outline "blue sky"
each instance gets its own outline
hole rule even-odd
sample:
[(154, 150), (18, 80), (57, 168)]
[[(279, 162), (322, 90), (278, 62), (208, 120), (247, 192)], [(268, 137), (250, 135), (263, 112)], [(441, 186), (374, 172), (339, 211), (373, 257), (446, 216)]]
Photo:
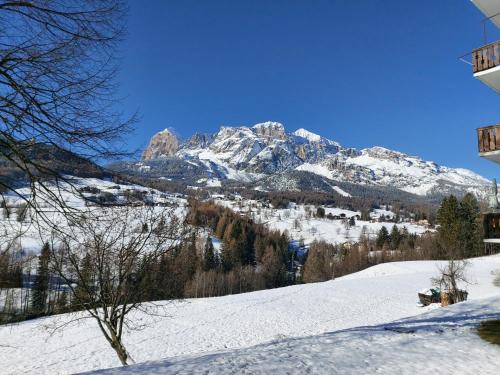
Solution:
[[(127, 111), (139, 110), (141, 119), (136, 132), (128, 138), (131, 149), (145, 147), (152, 134), (167, 127), (173, 127), (184, 138), (195, 132), (215, 132), (222, 125), (249, 125), (268, 120), (281, 121), (289, 131), (302, 127), (349, 146), (360, 148), (378, 145), (416, 155), (448, 166), (469, 168), (488, 177), (497, 177), (498, 166), (477, 156), (475, 128), (500, 122), (500, 96), (473, 78), (470, 66), (459, 61), (458, 57), (483, 43), (482, 14), (467, 0), (426, 0), (415, 2), (396, 0), (304, 0), (202, 1), (184, 0), (148, 1), (130, 0), (129, 35), (123, 45), (122, 71), (120, 76), (121, 94), (127, 98), (123, 103)], [(491, 24), (487, 28), (491, 40), (498, 38), (500, 34)]]

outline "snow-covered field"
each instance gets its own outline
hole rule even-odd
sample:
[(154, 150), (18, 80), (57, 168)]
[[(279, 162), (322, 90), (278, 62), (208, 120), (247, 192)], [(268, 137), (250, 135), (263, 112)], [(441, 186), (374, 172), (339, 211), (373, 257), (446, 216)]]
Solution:
[[(329, 207), (325, 207), (325, 215), (330, 214), (336, 216), (344, 215), (345, 219), (337, 219), (319, 218), (315, 217), (316, 207), (310, 206), (290, 204), (290, 209), (275, 209), (271, 207), (267, 207), (261, 202), (243, 199), (235, 201), (220, 195), (214, 195), (217, 203), (243, 213), (251, 215), (253, 219), (276, 230), (287, 231), (291, 239), (296, 241), (303, 240), (306, 245), (315, 240), (322, 240), (334, 244), (349, 242), (356, 242), (362, 234), (370, 238), (375, 238), (382, 226), (386, 226), (389, 232), (394, 224), (389, 222), (384, 223), (356, 220), (354, 226), (349, 226), (347, 220), (353, 216), (361, 216), (360, 212)], [(143, 194), (146, 201), (153, 203), (166, 203), (178, 207), (178, 216), (185, 214), (186, 199), (136, 185), (121, 185), (105, 180), (89, 178), (73, 178), (72, 185), (63, 184), (60, 192), (54, 187), (54, 192), (70, 207), (80, 210), (96, 210), (88, 207), (78, 194), (75, 194), (75, 189), (88, 188), (97, 188), (100, 194), (112, 194), (116, 196), (118, 204), (125, 199), (124, 194), (129, 191)], [(41, 231), (37, 226), (33, 225), (29, 214), (26, 220), (18, 223), (15, 211), (8, 220), (0, 211), (0, 233), (4, 242), (10, 237), (15, 238), (18, 243), (17, 247), (27, 254), (39, 252), (50, 231)], [(67, 225), (65, 217), (56, 213), (53, 208), (42, 203), (41, 207), (48, 219), (53, 223), (63, 226)], [(409, 222), (396, 224), (400, 229), (405, 228), (411, 233), (422, 234), (428, 229), (424, 226)], [(22, 203), (23, 199), (11, 193), (6, 198), (8, 205), (14, 207)], [(376, 219), (382, 214), (388, 217), (395, 217), (394, 212), (387, 210), (378, 209), (371, 212), (372, 218)], [(31, 198), (30, 188), (18, 189), (18, 193), (27, 199)]]
[(440, 309), (415, 317), (380, 325), (360, 327), (303, 338), (282, 340), (235, 351), (195, 357), (148, 362), (124, 368), (116, 368), (93, 372), (93, 374), (117, 375), (122, 374), (279, 374), (405, 374), (449, 374), (492, 375), (497, 374), (500, 367), (500, 347), (489, 344), (481, 340), (474, 332), (477, 321), (500, 316), (500, 305), (498, 297), (477, 302), (456, 305), (446, 309)]
[[(315, 217), (316, 211), (316, 206), (290, 204), (290, 208), (282, 209), (277, 209), (269, 207), (264, 207), (259, 201), (242, 199), (237, 201), (233, 201), (221, 198), (215, 200), (215, 202), (231, 209), (250, 216), (257, 222), (267, 225), (271, 228), (282, 232), (287, 231), (291, 239), (298, 241), (303, 240), (306, 246), (315, 240), (323, 240), (328, 243), (337, 244), (349, 242), (357, 242), (362, 234), (371, 239), (375, 238), (380, 230), (384, 225), (390, 233), (394, 223), (386, 222), (355, 220), (355, 226), (348, 226), (348, 218), (361, 216), (361, 212), (329, 207), (325, 207), (325, 215), (330, 214), (336, 216), (344, 215), (346, 219), (338, 219), (332, 220), (326, 217), (322, 218)], [(419, 225), (415, 223), (406, 222), (396, 224), (400, 230), (406, 228), (409, 233), (422, 234), (429, 230), (423, 225)], [(372, 218), (376, 219), (382, 215), (393, 218), (395, 214), (388, 210), (376, 209), (370, 213)]]
[[(32, 211), (28, 212), (25, 220), (19, 221), (16, 206), (32, 200), (32, 192), (29, 187), (17, 189), (15, 193), (7, 194), (3, 197), (12, 212), (9, 218), (4, 213), (0, 211), (0, 246), (11, 241), (15, 241), (15, 247), (26, 255), (39, 253), (44, 242), (51, 240), (52, 233), (51, 226), (57, 226), (60, 230), (67, 229), (72, 226), (68, 221), (66, 216), (61, 213), (59, 207), (54, 207), (52, 197), (44, 198), (44, 191), (38, 191), (37, 206), (45, 220), (38, 220)], [(186, 212), (185, 206), (187, 202), (182, 198), (138, 185), (130, 184), (131, 185), (117, 184), (109, 180), (90, 178), (79, 178), (67, 176), (71, 183), (61, 183), (58, 187), (54, 185), (47, 185), (52, 193), (69, 207), (82, 212), (86, 211), (98, 217), (104, 210), (98, 206), (89, 205), (77, 191), (86, 188), (98, 189), (99, 194), (113, 194), (116, 198), (116, 203), (126, 203), (125, 196), (128, 192), (140, 194), (146, 202), (153, 204), (165, 204), (175, 208), (175, 213), (181, 218)], [(86, 192), (82, 194), (88, 197), (92, 195)], [(41, 225), (34, 225), (37, 221)]]
[[(495, 374), (500, 365), (500, 348), (483, 342), (476, 337), (474, 330), (479, 320), (500, 316), (500, 289), (491, 284), (496, 271), (500, 269), (500, 256), (473, 259), (468, 270), (470, 301), (448, 308), (422, 308), (417, 306), (417, 291), (430, 286), (430, 278), (437, 275), (439, 262), (427, 261), (387, 263), (331, 281), (215, 298), (195, 299), (150, 306), (158, 315), (152, 316), (137, 312), (135, 319), (142, 329), (129, 332), (125, 338), (125, 344), (136, 363), (155, 361), (127, 368), (130, 373), (384, 373), (413, 374), (417, 371), (445, 374), (452, 373)], [(7, 374), (62, 374), (87, 371), (119, 366), (118, 360), (91, 319), (68, 323), (78, 315), (67, 314), (0, 327), (0, 343), (1, 372)], [(51, 335), (53, 326), (66, 324), (66, 328)]]

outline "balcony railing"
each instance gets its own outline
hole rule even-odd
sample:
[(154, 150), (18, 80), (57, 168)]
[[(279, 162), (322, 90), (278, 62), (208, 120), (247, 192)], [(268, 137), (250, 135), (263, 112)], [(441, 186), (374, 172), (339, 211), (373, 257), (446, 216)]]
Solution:
[(482, 153), (496, 151), (500, 150), (500, 125), (492, 125), (494, 126), (485, 127), (477, 129), (478, 138), (478, 142), (479, 152)]
[(473, 72), (476, 73), (487, 70), (496, 66), (500, 65), (500, 56), (499, 51), (500, 45), (500, 41), (498, 41), (473, 50), (472, 54), (472, 58)]

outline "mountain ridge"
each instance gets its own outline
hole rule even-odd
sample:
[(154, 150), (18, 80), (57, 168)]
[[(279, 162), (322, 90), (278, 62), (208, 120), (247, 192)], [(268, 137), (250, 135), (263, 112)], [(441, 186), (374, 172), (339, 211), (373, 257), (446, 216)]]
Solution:
[[(296, 170), (309, 172), (326, 178), (332, 182), (347, 182), (357, 184), (393, 187), (413, 194), (424, 196), (440, 191), (444, 194), (457, 191), (472, 192), (480, 197), (484, 197), (491, 181), (474, 172), (463, 168), (451, 168), (404, 153), (379, 146), (361, 149), (346, 147), (337, 142), (302, 128), (287, 133), (284, 124), (273, 121), (268, 121), (250, 126), (223, 126), (214, 134), (195, 134), (186, 141), (181, 141), (171, 132), (165, 130), (154, 135), (143, 154), (141, 166), (159, 160), (168, 160), (174, 158), (202, 169), (206, 172), (206, 178), (256, 183), (255, 182), (280, 173)], [(259, 188), (266, 189), (265, 185)]]

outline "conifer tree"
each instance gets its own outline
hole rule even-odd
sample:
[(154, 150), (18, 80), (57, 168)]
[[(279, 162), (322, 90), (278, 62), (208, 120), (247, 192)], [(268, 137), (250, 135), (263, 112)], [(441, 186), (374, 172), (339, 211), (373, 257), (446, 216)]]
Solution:
[(306, 262), (304, 266), (303, 280), (307, 283), (324, 281), (333, 279), (334, 275), (335, 259), (336, 250), (334, 246), (321, 241), (320, 242), (314, 241), (310, 246), (308, 253)]
[(319, 206), (316, 211), (316, 216), (319, 218), (324, 218), (325, 216), (325, 209), (323, 207)]
[(350, 216), (349, 223), (348, 221), (350, 227), (354, 227), (356, 225), (356, 221), (354, 216), (352, 216), (351, 218)]
[(198, 260), (196, 244), (196, 235), (194, 231), (180, 249), (178, 253), (175, 258), (175, 263), (174, 267), (176, 276), (177, 274), (178, 291), (178, 295), (182, 296), (184, 291), (184, 287), (189, 280), (191, 280), (195, 273), (198, 266)]
[(33, 287), (32, 306), (34, 313), (46, 313), (48, 291), (49, 293), (49, 281), (50, 277), (49, 270), (50, 248), (49, 244), (45, 243), (42, 248), (40, 256), (38, 258), (38, 262), (37, 275)]
[(267, 288), (273, 288), (281, 286), (285, 284), (286, 276), (286, 271), (283, 262), (282, 262), (278, 253), (272, 246), (268, 246), (262, 259), (263, 275), (265, 282)]
[(459, 203), (456, 197), (452, 195), (448, 196), (450, 197), (444, 198), (437, 213), (437, 219), (439, 226), (437, 232), (438, 243), (441, 255), (448, 258), (455, 258), (459, 256), (459, 241), (461, 226)]
[(376, 245), (378, 249), (382, 249), (386, 243), (387, 242), (388, 242), (390, 238), (389, 233), (386, 227), (384, 226), (383, 225), (379, 232), (376, 241)]
[(228, 224), (228, 219), (226, 214), (223, 214), (218, 221), (217, 224), (215, 232), (215, 234), (218, 238), (223, 239), (223, 237), (226, 231), (226, 228)]
[(307, 258), (304, 267), (303, 278), (304, 282), (309, 283), (324, 281), (323, 274), (323, 266), (324, 260), (322, 255), (318, 248), (313, 243), (310, 247), (307, 254)]
[(257, 235), (254, 242), (254, 255), (257, 262), (261, 262), (261, 260), (265, 252), (266, 248), (266, 242), (264, 236), (260, 235)]
[(460, 245), (464, 257), (478, 256), (480, 252), (482, 236), (481, 225), (479, 224), (480, 216), (480, 209), (476, 198), (471, 193), (467, 193), (461, 200), (459, 209), (461, 225), (460, 226)]
[(235, 241), (233, 240), (224, 238), (223, 243), (222, 241), (221, 256), (221, 264), (224, 270), (227, 271), (231, 270), (234, 264), (232, 256), (232, 252), (231, 249), (235, 246), (230, 243)]
[(204, 249), (203, 266), (204, 271), (208, 271), (214, 269), (216, 269), (218, 265), (217, 258), (215, 253), (213, 244), (212, 240), (210, 236), (208, 236)]
[(395, 225), (394, 225), (391, 231), (390, 237), (391, 245), (391, 249), (396, 250), (399, 248), (400, 244), (402, 239), (401, 234), (397, 226)]

